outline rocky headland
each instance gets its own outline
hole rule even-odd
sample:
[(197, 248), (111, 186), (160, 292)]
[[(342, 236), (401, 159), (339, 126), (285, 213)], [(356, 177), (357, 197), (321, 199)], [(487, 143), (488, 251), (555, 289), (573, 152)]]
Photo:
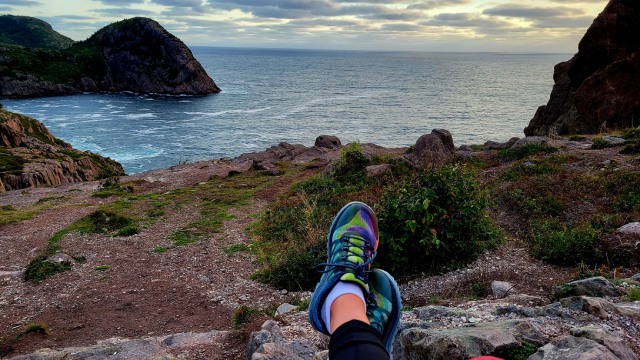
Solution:
[(55, 186), (67, 183), (89, 181), (116, 176), (124, 175), (124, 170), (120, 164), (108, 158), (89, 152), (78, 151), (63, 141), (54, 137), (43, 124), (35, 119), (0, 109), (0, 192), (42, 186)]
[(568, 134), (597, 133), (606, 129), (616, 129), (632, 127), (640, 125), (640, 45), (637, 35), (640, 31), (640, 3), (632, 0), (612, 0), (594, 21), (580, 42), (578, 52), (571, 60), (555, 65), (553, 76), (555, 82), (548, 104), (540, 107), (524, 131), (526, 135)]
[[(124, 92), (166, 94), (206, 95), (220, 92), (220, 90), (183, 42), (168, 32), (156, 21), (146, 18), (133, 18), (114, 23), (99, 30), (87, 40), (70, 44), (64, 41), (51, 42), (48, 48), (32, 38), (65, 38), (53, 30), (49, 25), (38, 19), (5, 15), (0, 20), (13, 26), (0, 29), (0, 97), (10, 98), (64, 95), (86, 92)], [(28, 37), (23, 38), (10, 37), (7, 33), (29, 33)], [(37, 35), (33, 34), (34, 23), (39, 25)]]

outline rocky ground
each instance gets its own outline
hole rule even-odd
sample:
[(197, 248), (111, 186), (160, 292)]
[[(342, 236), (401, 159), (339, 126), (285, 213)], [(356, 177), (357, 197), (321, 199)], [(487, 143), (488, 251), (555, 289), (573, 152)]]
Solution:
[[(48, 240), (57, 231), (113, 200), (91, 196), (99, 189), (99, 182), (68, 184), (53, 188), (34, 188), (0, 193), (0, 206), (10, 206), (21, 211), (34, 210), (32, 217), (19, 222), (0, 226), (0, 332), (2, 356), (33, 359), (86, 358), (123, 358), (243, 359), (252, 354), (255, 359), (322, 357), (328, 342), (306, 323), (306, 311), (293, 311), (278, 315), (253, 315), (249, 323), (237, 328), (232, 319), (242, 305), (272, 310), (285, 303), (295, 303), (310, 297), (309, 292), (286, 292), (252, 280), (258, 265), (249, 251), (230, 251), (234, 245), (249, 245), (252, 237), (247, 229), (261, 211), (295, 180), (322, 171), (327, 163), (338, 156), (338, 148), (330, 145), (310, 148), (281, 144), (261, 154), (246, 155), (234, 160), (223, 159), (188, 164), (122, 178), (120, 183), (133, 183), (135, 194), (170, 194), (177, 191), (198, 193), (197, 189), (211, 179), (246, 171), (256, 162), (268, 170), (276, 160), (285, 160), (300, 170), (281, 176), (245, 201), (236, 202), (229, 210), (221, 230), (189, 244), (173, 247), (168, 240), (176, 229), (183, 228), (201, 214), (198, 198), (179, 207), (166, 207), (161, 220), (147, 223), (137, 235), (121, 237), (71, 232), (59, 244), (71, 255), (83, 255), (85, 261), (36, 285), (22, 280), (23, 271), (32, 258), (46, 249)], [(497, 212), (495, 216), (507, 235), (507, 240), (501, 247), (484, 255), (467, 268), (438, 276), (418, 277), (400, 285), (404, 302), (407, 306), (401, 327), (419, 329), (397, 338), (397, 358), (404, 358), (408, 351), (434, 355), (429, 341), (422, 341), (423, 347), (415, 345), (417, 340), (430, 338), (423, 330), (434, 329), (448, 340), (461, 334), (443, 334), (458, 329), (480, 329), (495, 324), (488, 333), (497, 334), (495, 338), (520, 341), (524, 338), (537, 347), (549, 343), (559, 349), (572, 346), (561, 343), (562, 336), (572, 334), (581, 345), (603, 350), (580, 339), (594, 338), (597, 344), (604, 344), (602, 337), (582, 335), (606, 331), (617, 335), (612, 341), (621, 344), (617, 358), (634, 359), (640, 348), (638, 341), (640, 314), (637, 304), (623, 304), (618, 296), (596, 301), (583, 292), (562, 303), (552, 303), (552, 293), (556, 285), (565, 283), (574, 277), (573, 270), (549, 265), (531, 258), (527, 253), (520, 235), (511, 230), (508, 212)], [(548, 140), (572, 155), (584, 158), (583, 166), (599, 166), (607, 161), (636, 170), (640, 164), (636, 157), (618, 154), (615, 149), (588, 150), (589, 142), (570, 142), (565, 139)], [(460, 289), (471, 283), (495, 281), (509, 281), (513, 287), (504, 295), (489, 294), (482, 301), (462, 298)], [(405, 149), (385, 149), (365, 144), (368, 153), (402, 153)], [(489, 156), (493, 150), (482, 151), (457, 151), (457, 156)], [(489, 349), (486, 340), (462, 355)], [(487, 179), (500, 170), (500, 164), (484, 169)], [(43, 348), (51, 348), (31, 356), (19, 357)], [(33, 324), (40, 326), (32, 331), (25, 331)], [(153, 251), (166, 246), (167, 252)], [(613, 345), (600, 345), (611, 351)], [(237, 188), (248, 186), (237, 182)]]

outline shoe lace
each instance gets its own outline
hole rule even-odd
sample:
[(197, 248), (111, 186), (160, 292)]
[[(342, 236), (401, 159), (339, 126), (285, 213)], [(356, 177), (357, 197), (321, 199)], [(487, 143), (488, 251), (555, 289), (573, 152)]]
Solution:
[[(357, 274), (364, 274), (370, 272), (369, 267), (378, 253), (365, 238), (358, 234), (350, 233), (344, 233), (339, 239), (343, 244), (342, 249), (342, 256), (338, 259), (336, 263), (320, 263), (313, 268), (320, 273), (326, 273), (334, 270), (337, 268), (345, 268), (350, 269)], [(362, 263), (351, 261), (352, 255), (362, 259)], [(360, 244), (358, 244), (352, 240), (358, 240)]]

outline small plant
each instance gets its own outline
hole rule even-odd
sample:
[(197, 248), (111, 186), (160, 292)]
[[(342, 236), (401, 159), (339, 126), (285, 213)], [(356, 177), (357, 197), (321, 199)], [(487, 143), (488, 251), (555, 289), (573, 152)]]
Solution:
[(69, 270), (72, 266), (66, 263), (57, 263), (46, 261), (47, 257), (42, 255), (33, 259), (27, 266), (23, 275), (23, 279), (26, 281), (31, 281), (35, 286), (47, 278), (55, 274), (63, 272)]
[(16, 336), (19, 338), (26, 335), (34, 333), (44, 335), (48, 335), (50, 334), (48, 328), (42, 323), (32, 323), (28, 325)]
[(195, 242), (200, 240), (200, 235), (188, 230), (182, 229), (171, 234), (170, 238), (174, 246), (180, 246)]
[(139, 229), (137, 226), (133, 225), (129, 225), (122, 228), (115, 232), (114, 236), (131, 236), (139, 233)]
[(626, 300), (629, 301), (640, 301), (640, 288), (638, 287), (634, 287), (634, 288), (629, 290), (626, 296)]
[(310, 298), (305, 298), (303, 299), (297, 299), (292, 301), (291, 304), (295, 306), (297, 306), (300, 311), (304, 311), (308, 310), (310, 303)]
[(601, 240), (601, 233), (590, 225), (574, 226), (568, 226), (554, 219), (533, 222), (531, 226), (532, 232), (532, 237), (529, 247), (532, 255), (537, 258), (555, 264), (563, 266), (569, 266), (576, 265), (582, 262), (586, 264), (593, 265), (597, 264), (603, 261), (598, 244)]
[(504, 160), (510, 161), (522, 159), (528, 157), (535, 155), (547, 154), (552, 153), (557, 151), (557, 148), (544, 144), (529, 144), (521, 146), (513, 146), (509, 148), (498, 151), (498, 157)]
[(341, 150), (341, 155), (339, 159), (335, 164), (332, 173), (336, 180), (343, 182), (360, 182), (364, 180), (365, 176), (365, 168), (370, 164), (370, 160), (364, 155), (362, 145), (358, 142), (354, 142), (344, 146)]
[(157, 247), (153, 249), (154, 252), (159, 253), (164, 253), (168, 251), (169, 250), (165, 247)]
[(492, 355), (502, 358), (512, 360), (525, 360), (538, 351), (538, 346), (532, 343), (524, 342), (518, 346), (502, 350), (497, 352)]
[(92, 194), (93, 197), (103, 198), (107, 198), (113, 196), (118, 196), (128, 194), (133, 192), (134, 190), (133, 186), (129, 185), (124, 185), (120, 183), (120, 178), (117, 176), (106, 177), (100, 184), (99, 190)]
[(234, 312), (233, 317), (233, 323), (236, 328), (239, 328), (250, 321), (251, 317), (262, 312), (258, 309), (243, 304)]
[(587, 139), (585, 136), (581, 135), (571, 135), (569, 138), (570, 141), (579, 141), (577, 142), (583, 141)]
[(100, 265), (95, 267), (95, 270), (99, 272), (103, 272), (107, 270), (108, 270), (108, 266), (106, 265)]
[(250, 250), (249, 246), (246, 244), (240, 243), (236, 243), (224, 248), (223, 251), (228, 255), (232, 255), (237, 252), (245, 252)]
[(594, 137), (592, 140), (592, 144), (591, 148), (594, 149), (602, 149), (615, 146), (617, 146), (603, 139), (603, 137), (599, 136), (598, 137)]

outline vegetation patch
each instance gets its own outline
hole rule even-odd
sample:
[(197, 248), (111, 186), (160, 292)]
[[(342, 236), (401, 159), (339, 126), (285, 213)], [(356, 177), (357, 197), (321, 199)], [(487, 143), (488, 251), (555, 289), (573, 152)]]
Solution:
[(243, 304), (234, 312), (233, 317), (233, 323), (236, 328), (239, 328), (250, 321), (252, 317), (256, 315), (263, 314), (264, 312), (263, 310), (245, 305)]
[(495, 246), (502, 238), (502, 234), (485, 213), (485, 209), (488, 205), (487, 195), (480, 187), (475, 173), (461, 165), (449, 165), (424, 173), (419, 173), (414, 177), (396, 183), (387, 188), (378, 206), (380, 232), (379, 263), (382, 268), (389, 269), (395, 276), (407, 276), (421, 272), (436, 273), (462, 266), (476, 258), (483, 250)]
[(22, 173), (24, 166), (25, 160), (20, 157), (14, 155), (9, 149), (4, 147), (0, 147), (0, 175), (6, 175), (17, 174)]
[(242, 243), (236, 243), (224, 248), (223, 251), (228, 255), (232, 255), (238, 252), (246, 252), (250, 251), (250, 247), (246, 244)]
[(557, 151), (557, 148), (544, 144), (528, 144), (521, 146), (515, 147), (513, 146), (509, 148), (503, 149), (498, 152), (498, 157), (503, 160), (512, 161), (521, 159), (529, 157), (536, 155), (541, 155), (553, 153)]
[(33, 259), (27, 266), (23, 275), (23, 279), (26, 281), (31, 281), (35, 286), (47, 278), (54, 275), (71, 269), (71, 265), (64, 263), (58, 263), (50, 262), (46, 261), (47, 257), (48, 256), (42, 255)]
[(512, 360), (525, 360), (538, 351), (538, 346), (532, 343), (526, 342), (522, 342), (519, 346), (507, 348), (497, 352), (491, 355), (501, 358)]
[[(394, 271), (394, 275), (410, 275), (424, 271), (437, 272), (446, 267), (454, 267), (471, 260), (483, 249), (493, 245), (501, 238), (501, 234), (484, 213), (488, 202), (472, 170), (460, 165), (452, 165), (429, 172), (418, 171), (401, 164), (393, 165), (390, 173), (367, 179), (364, 170), (370, 163), (358, 143), (345, 147), (329, 176), (316, 176), (296, 182), (284, 196), (265, 211), (255, 227), (257, 238), (252, 247), (261, 266), (254, 278), (288, 290), (312, 289), (320, 275), (312, 269), (317, 264), (326, 261), (326, 233), (335, 214), (349, 201), (362, 201), (376, 208), (380, 221), (380, 249), (374, 265)], [(451, 261), (436, 261), (438, 257)], [(425, 259), (433, 260), (425, 264)]]
[(628, 301), (640, 301), (640, 287), (635, 287), (631, 289), (627, 292), (626, 299)]

